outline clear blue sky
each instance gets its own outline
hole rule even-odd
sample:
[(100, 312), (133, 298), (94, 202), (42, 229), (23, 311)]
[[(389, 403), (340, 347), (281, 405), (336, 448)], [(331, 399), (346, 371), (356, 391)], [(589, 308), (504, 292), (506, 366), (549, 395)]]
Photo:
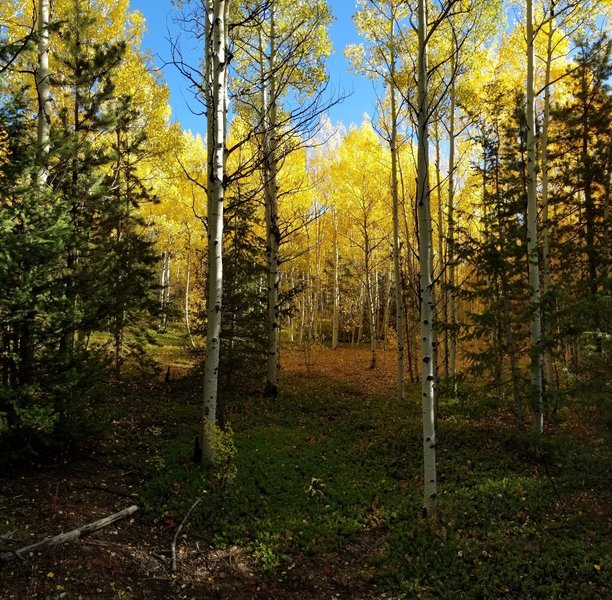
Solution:
[[(344, 56), (344, 49), (346, 45), (360, 41), (353, 24), (354, 0), (329, 0), (335, 19), (329, 32), (335, 48), (329, 59), (330, 88), (346, 94), (353, 92), (343, 103), (330, 109), (330, 117), (333, 122), (342, 121), (347, 127), (352, 123), (360, 124), (365, 112), (373, 116), (375, 108), (375, 95), (372, 82), (349, 72), (348, 63)], [(144, 35), (143, 46), (151, 50), (159, 67), (170, 60), (170, 48), (169, 37), (175, 38), (178, 31), (172, 20), (173, 7), (170, 0), (131, 0), (131, 7), (138, 10), (146, 17), (148, 32)], [(174, 66), (168, 65), (163, 70), (165, 80), (170, 89), (173, 119), (181, 122), (183, 128), (202, 133), (205, 131), (204, 117), (192, 114), (189, 106), (198, 111), (198, 106), (194, 103), (187, 85)], [(193, 43), (182, 34), (182, 46), (187, 54)], [(192, 48), (192, 56), (196, 61), (200, 51)]]

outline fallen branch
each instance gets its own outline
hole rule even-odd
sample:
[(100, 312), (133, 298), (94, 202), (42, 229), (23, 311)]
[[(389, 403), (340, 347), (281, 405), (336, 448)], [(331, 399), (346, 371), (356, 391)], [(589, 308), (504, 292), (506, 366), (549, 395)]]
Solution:
[(178, 538), (183, 528), (191, 514), (200, 502), (202, 501), (203, 497), (199, 497), (193, 504), (189, 510), (181, 523), (177, 529), (175, 534), (171, 545), (172, 559), (172, 572), (175, 572), (177, 568), (176, 553), (176, 546)]
[(70, 541), (74, 540), (112, 524), (119, 520), (131, 515), (138, 510), (138, 506), (134, 505), (114, 514), (71, 531), (50, 538), (46, 538), (39, 542), (26, 546), (14, 551), (0, 553), (0, 560), (7, 562), (16, 559), (22, 559), (22, 555), (35, 550), (44, 549)]
[(0, 534), (0, 542), (9, 543), (7, 544), (25, 543), (20, 539), (16, 537), (16, 531), (10, 531), (3, 534)]

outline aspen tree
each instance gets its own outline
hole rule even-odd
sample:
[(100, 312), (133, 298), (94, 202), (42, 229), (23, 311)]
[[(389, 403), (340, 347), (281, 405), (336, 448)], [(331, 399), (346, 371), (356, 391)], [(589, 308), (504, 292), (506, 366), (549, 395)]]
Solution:
[(534, 427), (536, 435), (541, 435), (543, 431), (543, 380), (541, 304), (538, 235), (538, 214), (536, 168), (536, 133), (534, 81), (535, 73), (535, 64), (533, 12), (533, 5), (532, 0), (526, 0), (527, 77), (526, 85), (527, 153), (527, 245), (529, 272), (529, 282), (531, 293), (531, 323), (530, 327), (531, 343), (531, 384), (534, 403), (535, 417)]
[(38, 99), (37, 160), (37, 182), (40, 188), (46, 184), (48, 176), (48, 156), (50, 147), (51, 101), (49, 66), (49, 34), (50, 12), (50, 0), (39, 0), (39, 25), (38, 63), (36, 71), (36, 87)]
[(161, 316), (160, 327), (161, 331), (166, 332), (168, 325), (168, 315), (170, 300), (170, 287), (171, 265), (171, 255), (169, 251), (165, 250), (162, 253), (160, 284), (160, 308)]
[(262, 115), (263, 178), (266, 231), (267, 291), (268, 322), (267, 327), (267, 360), (266, 393), (272, 396), (277, 396), (277, 373), (280, 320), (279, 292), (280, 284), (280, 239), (278, 199), (278, 136), (275, 130), (278, 124), (277, 107), (277, 83), (276, 78), (277, 42), (275, 8), (271, 2), (269, 17), (269, 36), (267, 40), (269, 52), (265, 55), (264, 41), (260, 32)]
[[(453, 77), (450, 83), (449, 96), (450, 101), (448, 134), (449, 140), (448, 192), (447, 201), (448, 236), (447, 248), (449, 269), (448, 276), (448, 315), (450, 331), (449, 330), (448, 357), (449, 373), (453, 394), (457, 395), (457, 321), (456, 298), (456, 254), (455, 231), (455, 149), (456, 145), (455, 136), (456, 132), (455, 127), (456, 89), (455, 78)], [(451, 74), (455, 71), (456, 57), (453, 53), (451, 60)]]
[(420, 310), (422, 370), (421, 374), (423, 425), (424, 479), (424, 515), (430, 517), (435, 515), (437, 506), (435, 408), (434, 403), (435, 382), (434, 365), (434, 300), (432, 264), (433, 245), (430, 202), (428, 125), (430, 116), (430, 108), (428, 92), (428, 30), (425, 0), (419, 0), (417, 8), (418, 44), (417, 75), (417, 131), (418, 147), (417, 170), (417, 205), (419, 228), (419, 251), (421, 306)]
[(399, 232), (399, 191), (398, 168), (398, 114), (395, 78), (395, 46), (394, 25), (392, 21), (391, 26), (391, 49), (392, 47), (390, 98), (391, 102), (391, 138), (390, 145), (392, 162), (391, 167), (392, 171), (391, 176), (393, 224), (393, 264), (395, 299), (397, 346), (396, 356), (397, 364), (397, 394), (400, 401), (404, 399), (405, 393), (404, 370), (405, 333), (401, 265), (401, 250)]
[[(424, 473), (425, 486), (424, 493), (424, 514), (433, 516), (436, 511), (437, 492), (436, 488), (435, 435), (436, 359), (437, 346), (435, 329), (434, 254), (431, 209), (431, 190), (429, 178), (429, 125), (433, 115), (442, 103), (449, 85), (436, 82), (432, 85), (433, 78), (443, 65), (451, 61), (458, 51), (458, 44), (445, 44), (450, 37), (456, 42), (456, 30), (460, 26), (454, 22), (463, 15), (470, 15), (475, 9), (476, 3), (457, 0), (442, 0), (432, 3), (420, 0), (415, 3), (416, 23), (411, 25), (417, 38), (415, 63), (416, 68), (415, 76), (417, 91), (415, 102), (411, 89), (407, 89), (403, 95), (411, 108), (416, 122), (416, 135), (418, 143), (417, 160), (417, 190), (416, 194), (419, 250), (419, 274), (422, 380)], [(435, 61), (429, 66), (429, 45), (434, 46), (431, 39), (435, 39)], [(469, 28), (461, 37), (464, 42), (469, 35)], [(451, 81), (455, 74), (454, 69), (451, 74)]]
[(332, 349), (337, 349), (338, 344), (339, 322), (340, 300), (339, 271), (339, 257), (338, 222), (337, 212), (335, 208), (332, 209), (333, 229), (333, 301), (332, 324)]
[[(49, 77), (49, 36), (50, 0), (40, 0), (38, 16), (38, 32), (39, 40), (37, 65), (35, 75), (35, 81), (38, 103), (36, 153), (36, 169), (35, 174), (37, 187), (42, 192), (46, 186), (49, 173), (48, 163), (50, 147), (50, 133), (51, 117), (50, 113), (51, 95)], [(21, 378), (24, 383), (30, 382), (34, 351), (32, 339), (32, 331), (35, 314), (31, 312), (23, 321), (20, 336), (19, 350), (21, 365)]]
[(392, 237), (395, 311), (397, 342), (396, 357), (397, 391), (398, 399), (403, 401), (405, 394), (404, 374), (405, 370), (405, 334), (401, 268), (401, 255), (399, 219), (400, 191), (398, 168), (398, 156), (400, 145), (398, 133), (400, 119), (401, 103), (398, 91), (398, 82), (401, 65), (397, 31), (399, 22), (406, 17), (407, 11), (397, 0), (379, 0), (375, 2), (359, 2), (360, 12), (354, 17), (360, 34), (368, 40), (367, 55), (366, 48), (358, 46), (349, 47), (347, 52), (352, 61), (352, 68), (369, 76), (380, 78), (384, 81), (390, 109), (389, 120), (386, 124), (387, 136), (391, 154), (391, 185), (393, 230)]
[[(277, 395), (278, 378), (280, 315), (280, 289), (281, 245), (285, 240), (282, 230), (279, 201), (286, 194), (280, 190), (280, 172), (283, 162), (289, 155), (305, 145), (318, 128), (318, 118), (328, 106), (322, 102), (321, 86), (328, 80), (323, 59), (331, 52), (326, 30), (330, 20), (329, 8), (324, 0), (313, 2), (278, 0), (271, 0), (261, 5), (261, 20), (255, 28), (249, 27), (242, 30), (235, 37), (237, 45), (237, 106), (251, 122), (260, 146), (260, 169), (266, 222), (267, 304), (267, 360), (266, 393), (271, 396)], [(285, 106), (287, 98), (294, 93), (302, 101), (291, 108)], [(314, 318), (316, 304), (309, 315)]]
[(206, 0), (205, 11), (205, 82), (207, 117), (207, 168), (208, 276), (206, 354), (204, 374), (203, 409), (200, 431), (201, 460), (206, 463), (211, 463), (214, 455), (213, 436), (216, 420), (218, 392), (223, 280), (223, 220), (225, 185), (225, 155), (228, 77), (229, 73), (228, 34), (228, 16), (231, 0)]

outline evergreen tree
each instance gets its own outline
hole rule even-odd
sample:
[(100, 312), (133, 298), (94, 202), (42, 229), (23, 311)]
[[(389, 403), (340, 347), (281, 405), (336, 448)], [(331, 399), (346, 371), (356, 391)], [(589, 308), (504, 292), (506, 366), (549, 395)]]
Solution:
[(61, 199), (50, 190), (31, 185), (37, 168), (32, 124), (28, 122), (28, 108), (22, 94), (5, 98), (0, 110), (0, 129), (8, 141), (5, 158), (0, 163), (0, 246), (2, 253), (0, 264), (0, 332), (2, 339), (2, 386), (0, 390), (0, 442), (16, 455), (24, 448), (31, 448), (34, 441), (53, 432), (60, 422), (62, 397), (70, 395), (72, 378), (53, 357), (66, 319), (67, 305), (61, 279), (64, 268), (63, 256), (69, 233), (69, 225)]
[(592, 42), (579, 40), (575, 67), (569, 76), (568, 84), (570, 93), (566, 102), (557, 107), (552, 116), (553, 147), (552, 158), (553, 185), (551, 225), (557, 230), (551, 241), (551, 261), (554, 275), (552, 288), (546, 303), (557, 335), (555, 351), (565, 368), (560, 372), (572, 374), (567, 383), (591, 390), (590, 396), (599, 396), (609, 384), (605, 350), (610, 344), (612, 313), (612, 287), (609, 270), (610, 260), (609, 232), (611, 223), (609, 210), (612, 160), (612, 92), (608, 82), (612, 74), (611, 45), (606, 37)]
[[(72, 305), (72, 313), (65, 324), (61, 350), (70, 356), (87, 345), (88, 334), (110, 315), (107, 290), (112, 269), (109, 247), (110, 241), (106, 220), (112, 208), (114, 198), (111, 187), (112, 155), (105, 132), (117, 125), (118, 116), (115, 103), (113, 78), (124, 51), (124, 43), (89, 44), (88, 35), (95, 24), (95, 17), (76, 2), (61, 32), (66, 48), (61, 59), (61, 86), (66, 103), (61, 108), (53, 130), (55, 159), (52, 163), (50, 182), (64, 200), (66, 213), (70, 215), (71, 232), (66, 255), (66, 295)], [(79, 340), (74, 336), (78, 330)]]
[[(102, 226), (109, 244), (108, 252), (111, 259), (108, 275), (108, 296), (110, 320), (110, 331), (114, 339), (115, 353), (115, 374), (119, 378), (127, 349), (138, 354), (142, 353), (142, 334), (147, 328), (147, 322), (157, 309), (157, 288), (155, 282), (157, 259), (153, 252), (152, 242), (146, 234), (146, 225), (138, 209), (142, 203), (154, 201), (151, 194), (140, 178), (138, 172), (138, 164), (146, 155), (146, 133), (139, 125), (140, 113), (134, 109), (130, 98), (120, 98), (117, 124), (115, 128), (115, 141), (112, 146), (111, 156), (113, 163), (113, 179), (110, 185), (111, 199), (103, 217)], [(126, 348), (125, 338), (126, 328), (130, 334), (130, 348)]]
[(526, 128), (523, 96), (516, 96), (514, 110), (510, 115), (504, 112), (502, 103), (503, 95), (499, 94), (493, 103), (491, 113), (481, 120), (479, 142), (482, 149), (482, 161), (476, 168), (482, 182), (482, 227), (477, 236), (464, 232), (468, 243), (458, 251), (473, 267), (473, 276), (461, 295), (473, 306), (469, 314), (470, 322), (465, 334), (466, 342), (472, 342), (472, 349), (468, 354), (472, 364), (471, 370), (486, 389), (493, 381), (498, 398), (503, 398), (510, 391), (517, 420), (522, 423), (524, 395), (521, 382), (526, 374), (519, 372), (520, 357), (526, 354), (527, 330), (523, 324), (529, 315), (526, 279), (527, 267), (525, 214), (526, 208)]
[(37, 120), (31, 118), (31, 93), (4, 94), (0, 108), (0, 243), (5, 257), (0, 267), (0, 332), (2, 340), (2, 386), (0, 396), (0, 437), (16, 452), (24, 448), (34, 449), (41, 442), (64, 441), (86, 432), (84, 418), (92, 414), (99, 387), (107, 379), (105, 350), (88, 344), (92, 331), (111, 331), (115, 340), (117, 372), (121, 368), (124, 325), (139, 327), (138, 317), (152, 310), (155, 257), (136, 207), (148, 198), (148, 191), (139, 179), (136, 165), (142, 157), (144, 140), (140, 116), (128, 98), (116, 95), (114, 81), (126, 46), (123, 42), (92, 43), (90, 35), (96, 24), (95, 16), (76, 1), (61, 24), (62, 50), (56, 50), (55, 70), (51, 74), (51, 95), (58, 110), (51, 120), (50, 142), (42, 158), (36, 132)]
[(66, 256), (66, 295), (71, 304), (72, 313), (66, 323), (61, 349), (70, 356), (87, 347), (89, 335), (93, 330), (110, 328), (114, 338), (117, 374), (121, 370), (124, 326), (128, 320), (136, 327), (136, 313), (153, 310), (154, 260), (151, 245), (145, 236), (144, 225), (136, 211), (139, 204), (149, 199), (149, 192), (139, 179), (136, 166), (143, 155), (146, 136), (139, 125), (140, 116), (128, 97), (117, 97), (115, 83), (119, 65), (125, 53), (125, 43), (121, 41), (94, 43), (88, 41), (88, 36), (96, 24), (96, 16), (76, 2), (64, 26), (65, 53), (62, 57), (62, 88), (69, 101), (61, 108), (55, 134), (55, 159), (52, 164), (51, 183), (64, 200), (65, 209), (70, 216), (71, 233)]
[[(247, 190), (248, 186), (237, 182), (229, 191), (228, 196), (224, 282), (224, 299), (225, 315), (222, 331), (221, 360), (224, 389), (255, 388), (262, 383), (265, 373), (264, 367), (266, 358), (265, 333), (266, 302), (264, 281), (265, 277), (265, 270), (260, 257), (263, 241), (256, 234), (253, 215), (258, 213), (255, 208), (258, 200)], [(223, 420), (224, 406), (222, 401), (220, 413)]]

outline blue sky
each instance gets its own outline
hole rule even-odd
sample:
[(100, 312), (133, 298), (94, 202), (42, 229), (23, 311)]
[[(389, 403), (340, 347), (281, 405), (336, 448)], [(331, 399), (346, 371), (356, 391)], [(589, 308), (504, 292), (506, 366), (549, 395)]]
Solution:
[[(353, 123), (360, 124), (365, 112), (373, 116), (375, 105), (375, 95), (372, 82), (350, 72), (344, 54), (345, 45), (360, 42), (352, 21), (354, 6), (353, 0), (329, 0), (335, 19), (329, 32), (334, 46), (333, 53), (330, 57), (328, 63), (331, 87), (337, 92), (354, 93), (329, 111), (332, 122), (342, 122), (347, 126)], [(170, 45), (167, 37), (175, 37), (178, 31), (173, 24), (172, 17), (173, 7), (170, 0), (131, 0), (131, 7), (138, 10), (146, 17), (148, 30), (144, 37), (143, 46), (150, 49), (154, 55), (156, 64), (160, 66), (170, 59)], [(174, 66), (169, 65), (163, 69), (164, 77), (170, 89), (173, 119), (181, 122), (183, 128), (202, 133), (205, 131), (204, 117), (193, 114), (189, 107), (198, 110), (197, 105), (193, 101), (187, 85)], [(183, 34), (183, 45), (185, 52), (189, 50), (190, 42)], [(193, 51), (193, 55), (196, 60), (200, 51)]]

